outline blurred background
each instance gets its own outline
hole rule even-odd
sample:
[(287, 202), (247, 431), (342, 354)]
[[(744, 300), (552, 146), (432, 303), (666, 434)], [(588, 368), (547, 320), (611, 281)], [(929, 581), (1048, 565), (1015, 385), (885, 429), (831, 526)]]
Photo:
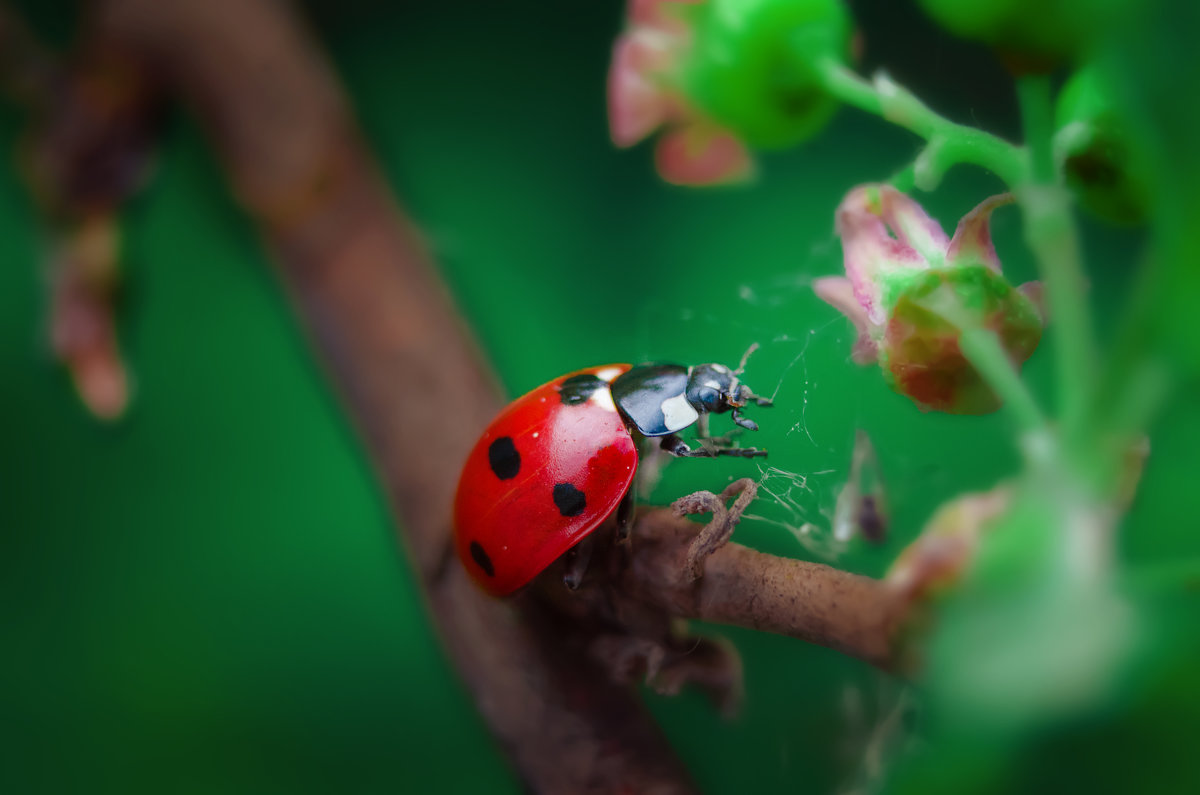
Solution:
[[(172, 110), (148, 187), (124, 208), (119, 335), (136, 381), (128, 416), (107, 426), (86, 415), (45, 343), (46, 229), (15, 164), (27, 119), (8, 102), (0, 112), (0, 515), (0, 792), (521, 792), (521, 788), (441, 654), (364, 452), (306, 344), (255, 230), (234, 203), (218, 164), (188, 112)], [(1007, 418), (927, 415), (885, 387), (876, 370), (851, 365), (849, 323), (811, 294), (810, 280), (842, 268), (831, 213), (849, 186), (888, 177), (916, 154), (913, 137), (848, 110), (806, 147), (762, 157), (759, 181), (737, 189), (689, 191), (658, 181), (647, 145), (619, 153), (608, 143), (604, 88), (610, 48), (624, 16), (617, 0), (448, 4), (362, 0), (312, 0), (299, 6), (336, 68), (387, 180), (416, 223), (510, 396), (564, 372), (609, 361), (736, 362), (756, 342), (744, 379), (777, 406), (753, 412), (769, 461), (679, 461), (668, 466), (648, 501), (659, 503), (748, 474), (762, 479), (766, 491), (735, 539), (764, 550), (880, 575), (940, 502), (963, 491), (985, 489), (1015, 471), (1019, 463)], [(871, 749), (887, 742), (888, 720), (914, 720), (901, 686), (864, 664), (793, 640), (731, 629), (702, 628), (733, 639), (744, 656), (747, 698), (741, 716), (725, 722), (699, 694), (647, 699), (683, 759), (708, 792), (850, 792), (870, 777)], [(945, 38), (908, 2), (859, 0), (864, 69), (881, 66), (949, 116), (1015, 138), (1018, 128), (1009, 78), (985, 49)], [(1196, 554), (1200, 491), (1192, 486), (1200, 409), (1193, 397), (1171, 405), (1152, 438), (1153, 455), (1121, 545), (1128, 561)], [(828, 529), (857, 428), (867, 431), (879, 453), (893, 530), (882, 546), (833, 545)], [(1102, 724), (1087, 740), (1040, 738), (996, 782), (1055, 781), (1110, 744), (1135, 759), (1159, 742), (1136, 723)], [(1083, 220), (1093, 300), (1102, 323), (1127, 289), (1143, 234)], [(947, 228), (1000, 184), (978, 170), (960, 169), (923, 203)], [(79, 18), (78, 4), (64, 0), (14, 2), (43, 41), (66, 48)], [(997, 248), (1013, 284), (1035, 277), (1014, 209), (996, 217)], [(1053, 332), (1025, 368), (1035, 392), (1048, 393)]]

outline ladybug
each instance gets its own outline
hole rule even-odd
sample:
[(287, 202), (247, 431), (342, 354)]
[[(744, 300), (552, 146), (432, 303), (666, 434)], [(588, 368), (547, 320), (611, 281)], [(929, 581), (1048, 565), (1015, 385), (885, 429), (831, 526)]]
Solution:
[[(515, 400), (495, 418), (472, 449), (463, 468), (455, 497), (454, 520), (457, 553), (469, 572), (488, 592), (501, 597), (522, 587), (565, 553), (572, 552), (564, 579), (569, 588), (579, 586), (591, 545), (579, 543), (616, 512), (619, 537), (626, 537), (633, 511), (632, 486), (639, 458), (639, 443), (657, 437), (660, 447), (676, 457), (766, 456), (764, 449), (732, 447), (707, 437), (708, 414), (730, 412), (735, 424), (756, 431), (757, 425), (739, 413), (751, 400), (763, 407), (772, 403), (739, 382), (740, 372), (716, 363), (692, 366), (659, 363), (642, 365), (610, 364), (585, 369), (556, 378)], [(697, 423), (702, 446), (690, 448), (677, 433)]]

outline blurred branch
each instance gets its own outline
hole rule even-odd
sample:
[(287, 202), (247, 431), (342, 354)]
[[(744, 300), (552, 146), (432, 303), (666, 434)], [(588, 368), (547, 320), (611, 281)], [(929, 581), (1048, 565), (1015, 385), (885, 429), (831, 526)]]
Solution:
[(21, 102), (28, 104), (37, 104), (47, 93), (48, 87), (57, 76), (57, 65), (54, 60), (31, 34), (24, 22), (6, 3), (0, 3), (0, 90)]
[(91, 39), (66, 62), (44, 48), (9, 7), (0, 3), (0, 89), (28, 109), (31, 121), (20, 152), (22, 169), (53, 238), (47, 260), (49, 347), (69, 372), (84, 404), (97, 418), (115, 419), (125, 411), (130, 396), (129, 378), (118, 346), (114, 307), (118, 301), (121, 276), (118, 214), (122, 204), (143, 185), (163, 119), (163, 98), (151, 73), (126, 60), (121, 52)]
[(483, 714), (531, 789), (538, 792), (693, 791), (687, 774), (632, 691), (609, 682), (592, 663), (562, 647), (542, 611), (488, 598), (450, 560), (449, 507), (460, 464), (471, 444), (499, 405), (496, 386), (411, 226), (402, 217), (355, 130), (350, 111), (332, 73), (287, 3), (258, 0), (97, 0), (89, 36), (136, 58), (193, 109), (221, 156), (236, 193), (263, 230), (298, 309), (364, 437), (398, 517), (443, 642)]
[[(637, 628), (625, 620), (638, 613), (659, 627), (694, 617), (793, 635), (888, 667), (899, 603), (882, 583), (814, 564), (777, 558), (727, 543), (710, 553), (701, 579), (694, 579), (696, 524), (664, 511), (646, 511), (635, 526), (635, 547), (613, 546), (598, 559), (592, 573), (607, 573), (605, 607), (596, 604), (587, 585), (575, 596), (557, 584), (508, 601), (494, 600), (475, 587), (452, 554), (450, 503), (464, 455), (500, 405), (496, 386), (414, 229), (404, 220), (354, 126), (350, 110), (335, 78), (287, 3), (258, 0), (94, 0), (85, 32), (84, 52), (116, 53), (134, 74), (148, 75), (190, 106), (218, 150), (236, 195), (261, 228), (301, 316), (366, 442), (396, 514), (443, 642), (483, 714), (531, 789), (540, 792), (689, 792), (695, 787), (633, 692), (611, 681), (587, 652), (589, 622), (612, 620), (626, 631)], [(578, 626), (568, 619), (583, 609), (592, 611)]]

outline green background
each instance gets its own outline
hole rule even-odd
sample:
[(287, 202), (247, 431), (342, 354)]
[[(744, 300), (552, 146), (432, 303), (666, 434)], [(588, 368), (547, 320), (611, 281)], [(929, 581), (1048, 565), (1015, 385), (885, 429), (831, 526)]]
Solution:
[[(14, 153), (0, 171), (0, 379), (0, 792), (517, 792), (520, 788), (436, 645), (369, 463), (297, 327), (255, 230), (240, 213), (194, 121), (182, 110), (169, 123), (152, 182), (124, 213), (126, 279), (121, 337), (136, 378), (136, 403), (126, 420), (107, 428), (85, 416), (44, 344), (43, 273), (46, 231), (13, 164), (23, 116), (9, 105), (0, 113), (0, 151)], [(761, 158), (761, 178), (749, 188), (691, 192), (658, 182), (647, 146), (619, 153), (608, 143), (603, 90), (609, 49), (622, 20), (618, 2), (394, 3), (347, 0), (309, 4), (313, 31), (327, 46), (387, 177), (427, 240), (507, 390), (516, 395), (563, 372), (609, 361), (736, 362), (753, 341), (761, 345), (745, 372), (748, 384), (777, 398), (776, 408), (753, 410), (770, 463), (681, 461), (669, 466), (651, 502), (760, 473), (778, 497), (761, 499), (736, 539), (759, 548), (879, 575), (937, 505), (958, 492), (989, 487), (1019, 465), (1006, 418), (928, 416), (886, 389), (876, 370), (851, 365), (849, 324), (810, 293), (811, 278), (841, 269), (831, 212), (849, 186), (887, 177), (915, 154), (912, 137), (846, 110), (809, 146)], [(745, 659), (747, 702), (739, 718), (724, 722), (699, 695), (648, 699), (677, 749), (708, 791), (841, 791), (856, 779), (867, 734), (897, 702), (897, 687), (864, 665), (790, 639), (720, 629), (737, 643)], [(856, 3), (864, 29), (866, 66), (880, 65), (953, 117), (1015, 136), (1014, 107), (1006, 76), (985, 51), (940, 37), (907, 3)], [(1182, 397), (1169, 408), (1153, 438), (1154, 456), (1122, 545), (1128, 560), (1158, 560), (1200, 549), (1194, 529), (1200, 501), (1189, 464), (1200, 441), (1200, 406)], [(856, 428), (867, 430), (880, 453), (894, 524), (885, 546), (820, 555)], [(1142, 235), (1084, 222), (1093, 300), (1105, 330), (1126, 287)], [(925, 205), (946, 227), (1000, 184), (985, 174), (957, 171)], [(1034, 277), (1015, 210), (996, 218), (997, 246), (1014, 284)], [(67, 42), (75, 16), (72, 3), (25, 2), (30, 21), (50, 41)], [(1048, 395), (1053, 329), (1025, 370), (1039, 395)], [(815, 523), (815, 545), (804, 546), (788, 530)]]

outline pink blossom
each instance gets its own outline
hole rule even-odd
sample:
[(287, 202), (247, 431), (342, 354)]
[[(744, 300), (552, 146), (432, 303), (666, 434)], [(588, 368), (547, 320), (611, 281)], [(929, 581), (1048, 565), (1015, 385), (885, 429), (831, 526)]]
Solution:
[(707, 118), (688, 101), (678, 86), (679, 68), (691, 45), (692, 31), (686, 12), (688, 7), (701, 5), (705, 0), (630, 0), (627, 16), (627, 29), (615, 42), (608, 82), (608, 103), (611, 139), (617, 147), (631, 147), (660, 129), (664, 130), (657, 141), (655, 157), (657, 170), (665, 181), (683, 185), (715, 185), (745, 180), (754, 173), (754, 163), (747, 148), (736, 135)]
[(1004, 280), (988, 226), (994, 210), (1013, 201), (1008, 193), (987, 199), (963, 217), (951, 239), (917, 202), (889, 185), (864, 185), (851, 190), (836, 211), (835, 229), (842, 241), (846, 276), (818, 278), (813, 284), (817, 295), (847, 316), (859, 332), (851, 356), (859, 364), (879, 362), (890, 385), (925, 408), (958, 413), (985, 413), (999, 404), (958, 348), (958, 337), (963, 321), (994, 330), (1016, 364), (1024, 361), (1037, 345), (1041, 331), (1040, 284), (1030, 283), (1015, 290)]

